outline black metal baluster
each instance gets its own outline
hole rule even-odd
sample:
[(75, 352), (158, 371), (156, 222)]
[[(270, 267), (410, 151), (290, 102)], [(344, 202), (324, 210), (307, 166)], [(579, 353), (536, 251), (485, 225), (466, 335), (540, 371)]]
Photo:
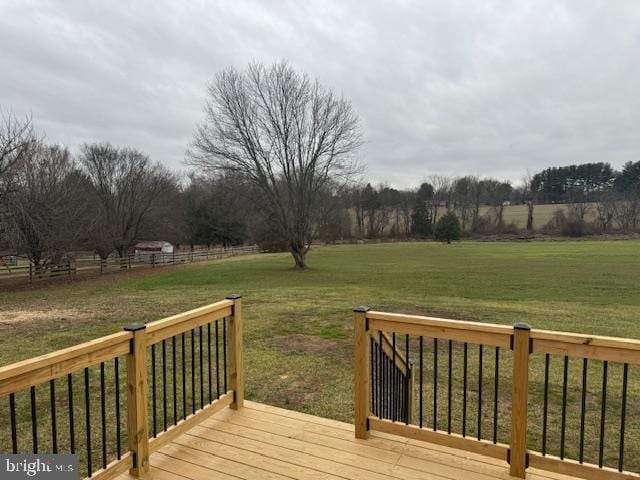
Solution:
[(397, 414), (398, 398), (397, 386), (398, 384), (397, 380), (396, 357), (396, 332), (391, 333), (391, 348), (393, 356), (393, 360), (391, 364), (391, 373), (392, 375), (391, 380), (392, 384), (391, 397), (393, 400), (393, 421), (395, 422), (398, 418)]
[(156, 359), (155, 344), (152, 344), (151, 347), (152, 369), (151, 368), (152, 378), (152, 412), (153, 438), (157, 437), (157, 433), (156, 400)]
[(601, 412), (600, 432), (599, 445), (599, 458), (598, 465), (601, 469), (603, 467), (604, 457), (605, 425), (606, 406), (607, 394), (607, 381), (608, 365), (608, 361), (604, 360), (603, 363), (603, 374), (602, 389)]
[(543, 420), (542, 443), (541, 452), (543, 456), (546, 456), (547, 434), (548, 412), (548, 396), (549, 376), (550, 356), (547, 352), (545, 355), (544, 388), (543, 401)]
[(176, 338), (174, 335), (172, 338), (172, 361), (173, 379), (172, 383), (173, 395), (173, 407), (174, 425), (177, 425), (177, 373), (176, 364), (177, 360), (176, 347)]
[(36, 400), (36, 393), (35, 386), (31, 386), (30, 391), (31, 412), (32, 426), (32, 433), (33, 453), (36, 454), (38, 453), (38, 446), (37, 423)]
[(420, 365), (419, 372), (419, 425), (421, 429), (423, 426), (424, 409), (423, 406), (423, 389), (424, 391), (423, 382), (423, 336), (419, 336), (419, 361)]
[(394, 384), (396, 393), (394, 397), (395, 405), (395, 413), (396, 421), (401, 421), (401, 411), (402, 399), (400, 385), (401, 371), (394, 362), (393, 366), (395, 375), (395, 382)]
[(405, 411), (405, 422), (407, 425), (414, 420), (410, 417), (412, 412), (408, 409), (412, 399), (409, 398), (410, 393), (409, 390), (409, 380), (412, 374), (411, 370), (410, 357), (410, 338), (409, 334), (406, 334), (405, 339), (405, 349), (406, 371), (406, 375), (404, 378), (404, 387), (405, 401), (404, 405)]
[(166, 356), (166, 341), (164, 338), (162, 341), (162, 366), (163, 400), (163, 430), (166, 431), (167, 429), (167, 390), (166, 386), (167, 382)]
[(375, 372), (374, 349), (374, 342), (373, 337), (370, 337), (370, 382), (371, 386), (370, 399), (370, 409), (372, 412), (376, 412), (375, 397)]
[(68, 406), (69, 422), (70, 446), (70, 450), (71, 454), (75, 454), (75, 436), (74, 413), (73, 390), (73, 382), (72, 375), (70, 372), (67, 376), (68, 390), (68, 396), (69, 402)]
[(224, 393), (226, 394), (228, 390), (227, 376), (227, 331), (226, 333), (227, 327), (227, 321), (226, 316), (223, 320), (223, 362), (224, 370), (223, 368), (224, 376)]
[(121, 458), (121, 428), (120, 405), (120, 394), (119, 371), (119, 358), (115, 356), (114, 361), (114, 368), (115, 390), (115, 398), (116, 420), (116, 435), (117, 455), (117, 459), (120, 460)]
[(376, 372), (377, 382), (376, 386), (377, 406), (377, 411), (376, 415), (380, 418), (382, 418), (382, 398), (381, 391), (382, 393), (381, 384), (382, 380), (381, 379), (381, 360), (379, 344), (375, 348), (376, 356)]
[(215, 322), (215, 345), (216, 367), (216, 390), (217, 398), (221, 397), (220, 396), (220, 375), (219, 368), (220, 364), (219, 353), (219, 332), (218, 319)]
[(13, 454), (18, 454), (17, 432), (16, 419), (15, 398), (15, 394), (11, 393), (9, 396), (10, 412), (11, 429), (12, 445), (12, 450)]
[(618, 469), (621, 473), (624, 469), (624, 454), (625, 432), (626, 413), (627, 395), (628, 371), (629, 366), (626, 362), (623, 366), (623, 376), (621, 414), (620, 434), (619, 447), (619, 456)]
[(183, 415), (183, 419), (186, 419), (187, 402), (186, 379), (186, 356), (185, 335), (184, 331), (181, 335), (181, 347), (182, 367), (182, 385)]
[(208, 361), (208, 385), (209, 403), (212, 404), (212, 378), (211, 355), (211, 323), (207, 323), (207, 345), (208, 357), (207, 355)]
[(579, 447), (579, 463), (583, 463), (584, 459), (584, 445), (585, 427), (586, 405), (587, 381), (587, 372), (588, 362), (587, 358), (583, 358), (582, 377), (581, 407), (580, 420)]
[(379, 412), (379, 416), (381, 419), (384, 415), (384, 399), (383, 380), (384, 382), (383, 373), (384, 364), (383, 349), (383, 335), (381, 331), (379, 331), (378, 354), (378, 387), (379, 407), (378, 405)]
[(494, 377), (494, 403), (493, 414), (494, 418), (493, 425), (493, 443), (496, 444), (497, 442), (498, 420), (498, 415), (499, 381), (499, 347), (495, 347), (495, 354)]
[(87, 465), (88, 477), (92, 476), (92, 456), (91, 433), (91, 420), (90, 416), (91, 412), (90, 407), (90, 398), (89, 369), (85, 367), (84, 372), (85, 400), (85, 416), (86, 438), (87, 460)]
[(565, 440), (566, 418), (567, 396), (568, 367), (568, 363), (569, 361), (568, 356), (564, 356), (563, 375), (562, 405), (561, 432), (560, 458), (564, 460), (565, 452)]
[(434, 337), (433, 352), (433, 362), (434, 366), (433, 377), (433, 430), (436, 431), (438, 427), (437, 422), (438, 398), (438, 339)]
[(463, 346), (463, 391), (462, 414), (462, 436), (465, 437), (466, 436), (467, 402), (467, 390), (468, 380), (467, 376), (468, 370), (468, 344), (465, 342)]
[(191, 379), (192, 401), (192, 413), (195, 414), (196, 408), (196, 401), (195, 378), (195, 367), (196, 369), (195, 362), (195, 329), (191, 329)]
[(104, 362), (100, 362), (100, 382), (101, 404), (101, 422), (102, 444), (102, 469), (106, 468), (107, 462), (107, 443), (106, 420), (106, 409), (105, 374), (105, 367)]
[(392, 403), (391, 393), (390, 374), (390, 364), (389, 357), (385, 354), (384, 361), (384, 374), (385, 384), (384, 382), (385, 391), (386, 407), (385, 418), (391, 419), (391, 415)]
[(50, 398), (51, 420), (52, 449), (52, 453), (56, 454), (58, 453), (57, 436), (56, 407), (55, 392), (55, 379), (50, 379)]
[(392, 372), (393, 367), (392, 362), (388, 356), (386, 360), (386, 364), (387, 372), (386, 371), (387, 378), (387, 382), (388, 410), (388, 414), (387, 418), (393, 419), (393, 412), (395, 408), (395, 404), (393, 394), (393, 370)]
[(483, 371), (483, 346), (481, 343), (479, 346), (479, 359), (478, 382), (478, 406), (477, 429), (477, 439), (480, 440), (481, 439), (482, 417), (482, 393)]
[(200, 392), (200, 408), (202, 409), (204, 406), (204, 387), (203, 364), (203, 340), (202, 336), (203, 330), (202, 326), (199, 326), (199, 336), (198, 334), (199, 342), (199, 370)]
[(448, 434), (451, 434), (452, 428), (452, 364), (453, 357), (452, 350), (452, 340), (448, 340), (448, 373), (447, 396), (447, 430)]

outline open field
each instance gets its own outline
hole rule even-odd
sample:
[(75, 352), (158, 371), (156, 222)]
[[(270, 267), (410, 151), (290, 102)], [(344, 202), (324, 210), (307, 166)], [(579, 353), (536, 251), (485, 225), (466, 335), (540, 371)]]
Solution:
[[(351, 422), (352, 418), (352, 307), (363, 303), (379, 309), (509, 324), (523, 320), (538, 328), (640, 338), (640, 241), (590, 242), (486, 243), (463, 242), (449, 246), (433, 243), (416, 243), (326, 247), (311, 251), (309, 272), (290, 271), (291, 259), (285, 254), (250, 256), (142, 274), (133, 274), (15, 291), (0, 291), (0, 364), (5, 364), (107, 334), (134, 320), (152, 320), (220, 299), (232, 291), (245, 295), (245, 329), (248, 397), (254, 400)], [(629, 392), (628, 435), (636, 440), (627, 444), (629, 467), (638, 467), (640, 456), (637, 443), (640, 430), (640, 407), (638, 385), (635, 381)], [(580, 366), (571, 364), (570, 412), (577, 413), (579, 401)], [(619, 371), (611, 367), (609, 408), (619, 408)], [(589, 377), (590, 399), (598, 394), (602, 375), (594, 364)], [(588, 435), (597, 437), (598, 416), (593, 412), (588, 421)], [(533, 423), (531, 435), (537, 444), (539, 424)], [(551, 392), (551, 401), (557, 406), (560, 394), (557, 389)], [(615, 435), (617, 415), (606, 426)], [(637, 376), (637, 368), (631, 367), (630, 378)], [(568, 441), (575, 441), (573, 431)]]

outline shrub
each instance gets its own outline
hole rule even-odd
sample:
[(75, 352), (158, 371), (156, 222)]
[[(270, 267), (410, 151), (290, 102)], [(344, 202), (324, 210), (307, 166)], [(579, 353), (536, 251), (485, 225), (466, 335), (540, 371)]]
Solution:
[(563, 236), (574, 237), (580, 237), (584, 236), (588, 234), (587, 229), (586, 223), (581, 219), (577, 217), (570, 216), (565, 222), (560, 231)]
[(452, 212), (448, 212), (438, 220), (434, 233), (434, 239), (440, 241), (450, 244), (452, 240), (460, 240), (460, 224), (457, 216)]
[(544, 233), (551, 234), (559, 234), (568, 237), (580, 237), (590, 234), (589, 230), (585, 221), (575, 214), (571, 213), (567, 216), (562, 209), (558, 209), (554, 213), (551, 220), (543, 227)]

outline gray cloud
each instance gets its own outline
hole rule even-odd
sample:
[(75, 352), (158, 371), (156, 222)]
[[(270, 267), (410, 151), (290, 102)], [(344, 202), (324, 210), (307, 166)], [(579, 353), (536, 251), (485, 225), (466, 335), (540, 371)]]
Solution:
[(82, 142), (105, 140), (140, 148), (172, 168), (183, 169), (184, 152), (196, 124), (201, 120), (207, 81), (228, 64), (242, 67), (252, 60), (272, 61), (285, 59), (352, 100), (362, 119), (367, 142), (360, 153), (370, 179), (398, 186), (413, 186), (432, 173), (461, 175), (471, 173), (517, 180), (528, 169), (587, 161), (608, 161), (617, 166), (640, 157), (640, 5), (636, 0), (596, 1), (587, 0), (359, 2), (334, 1), (130, 2), (68, 1), (60, 2), (1, 1), (0, 6), (0, 107), (19, 114), (31, 111), (50, 141), (64, 143), (75, 151)]

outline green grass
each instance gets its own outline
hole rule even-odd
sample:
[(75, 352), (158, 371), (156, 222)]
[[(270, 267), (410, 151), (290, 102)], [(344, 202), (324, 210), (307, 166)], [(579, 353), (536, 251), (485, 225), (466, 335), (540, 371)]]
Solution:
[[(247, 393), (250, 399), (351, 422), (352, 418), (352, 307), (363, 304), (383, 310), (444, 316), (455, 318), (507, 324), (524, 321), (533, 327), (596, 334), (640, 338), (640, 241), (588, 241), (580, 242), (498, 243), (461, 242), (457, 244), (411, 243), (324, 247), (309, 253), (309, 271), (293, 271), (289, 254), (269, 254), (162, 270), (142, 275), (115, 275), (101, 279), (0, 293), (0, 364), (5, 364), (117, 331), (128, 322), (153, 320), (223, 298), (227, 293), (238, 292), (244, 295)], [(635, 449), (636, 464), (640, 464), (638, 446), (640, 430), (639, 385), (631, 387), (628, 435), (628, 449)], [(599, 421), (598, 394), (602, 378), (595, 361), (589, 377), (589, 435), (597, 437)], [(536, 359), (533, 370), (532, 439), (538, 446), (540, 437), (541, 359)], [(568, 412), (579, 415), (581, 372), (577, 360), (571, 364), (572, 389), (569, 393)], [(612, 413), (608, 422), (607, 458), (614, 458), (619, 414)], [(612, 365), (609, 406), (619, 410), (619, 371)], [(562, 393), (554, 386), (550, 393), (554, 416), (558, 413)], [(561, 380), (561, 361), (555, 361), (552, 377), (556, 386)], [(501, 369), (501, 388), (507, 392), (508, 362)], [(485, 376), (492, 378), (492, 352), (486, 354)], [(492, 402), (492, 382), (486, 381), (486, 402)], [(447, 364), (443, 354), (440, 374), (444, 385)], [(590, 459), (598, 450), (592, 441), (588, 446)], [(577, 443), (574, 427), (566, 442)], [(491, 403), (486, 403), (485, 414), (491, 414)], [(489, 434), (491, 426), (488, 420), (483, 429)], [(549, 445), (557, 449), (555, 438)]]

